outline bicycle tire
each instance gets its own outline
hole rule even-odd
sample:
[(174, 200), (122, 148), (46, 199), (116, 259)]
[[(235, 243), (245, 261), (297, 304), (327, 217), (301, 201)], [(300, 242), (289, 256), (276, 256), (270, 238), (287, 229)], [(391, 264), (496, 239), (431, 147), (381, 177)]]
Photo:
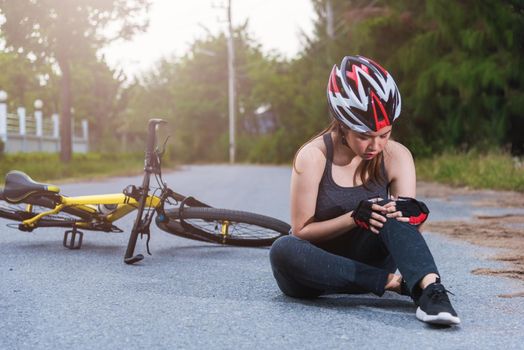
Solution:
[[(217, 243), (227, 245), (250, 247), (269, 246), (278, 238), (288, 234), (290, 229), (290, 225), (284, 222), (274, 218), (258, 214), (235, 210), (199, 207), (188, 207), (183, 209), (182, 213), (183, 217), (183, 224), (181, 221), (179, 208), (170, 209), (165, 211), (166, 215), (169, 219), (166, 223), (157, 221), (157, 226), (161, 229), (169, 233), (186, 238), (202, 241)], [(225, 222), (227, 222), (228, 232), (225, 234), (221, 232)]]

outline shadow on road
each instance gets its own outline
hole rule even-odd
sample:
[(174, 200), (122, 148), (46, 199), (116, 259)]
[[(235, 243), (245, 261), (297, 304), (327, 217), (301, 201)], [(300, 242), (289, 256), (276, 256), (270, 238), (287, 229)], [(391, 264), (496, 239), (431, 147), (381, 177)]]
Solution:
[[(273, 302), (289, 304), (298, 304), (308, 307), (315, 307), (322, 310), (332, 312), (349, 312), (352, 316), (366, 321), (371, 320), (377, 321), (389, 326), (399, 327), (405, 330), (408, 325), (414, 329), (418, 329), (422, 323), (415, 318), (416, 305), (409, 299), (397, 299), (403, 298), (391, 293), (387, 293), (384, 297), (376, 297), (370, 294), (356, 295), (333, 294), (310, 299), (297, 299), (282, 295), (273, 298)], [(453, 327), (438, 325), (433, 325), (425, 324), (425, 328), (429, 330), (443, 330), (454, 332), (459, 331), (461, 327)], [(389, 294), (393, 298), (388, 298)]]
[(64, 252), (87, 251), (92, 254), (99, 255), (111, 255), (121, 253), (126, 249), (120, 245), (111, 245), (107, 244), (101, 245), (85, 242), (82, 245), (81, 249), (75, 250), (68, 249), (63, 246), (61, 241), (47, 241), (45, 242), (38, 242), (30, 243), (26, 242), (20, 243), (13, 243), (9, 244), (13, 249), (17, 249), (27, 251), (36, 251), (41, 250), (55, 253), (57, 248)]
[(379, 308), (385, 310), (393, 310), (396, 312), (413, 314), (415, 307), (413, 302), (409, 300), (390, 299), (374, 297), (371, 295), (365, 297), (354, 295), (348, 295), (334, 294), (311, 299), (299, 299), (288, 297), (283, 295), (275, 298), (275, 301), (284, 302), (289, 302), (329, 309), (337, 309), (363, 307)]

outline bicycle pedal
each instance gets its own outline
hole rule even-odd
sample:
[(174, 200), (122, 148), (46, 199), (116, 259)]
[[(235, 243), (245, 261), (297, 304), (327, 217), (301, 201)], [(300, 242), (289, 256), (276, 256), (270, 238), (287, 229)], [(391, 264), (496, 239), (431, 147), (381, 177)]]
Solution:
[(69, 249), (80, 249), (82, 245), (83, 239), (83, 232), (82, 232), (75, 229), (71, 230), (64, 231), (63, 246)]

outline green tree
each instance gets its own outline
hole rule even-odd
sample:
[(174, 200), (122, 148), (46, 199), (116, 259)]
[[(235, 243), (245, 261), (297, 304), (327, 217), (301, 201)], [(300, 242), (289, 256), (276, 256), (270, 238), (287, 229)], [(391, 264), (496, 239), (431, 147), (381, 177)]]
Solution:
[(94, 150), (114, 149), (115, 142), (114, 138), (118, 133), (120, 129), (120, 124), (124, 122), (120, 116), (127, 106), (127, 90), (129, 89), (126, 85), (127, 79), (125, 75), (121, 70), (110, 68), (102, 58), (97, 58), (93, 55), (72, 64), (72, 89), (76, 92), (72, 101), (76, 119), (86, 119), (90, 122), (89, 133), (92, 145)]
[[(522, 116), (524, 89), (524, 76), (520, 67), (524, 62), (523, 51), (524, 43), (519, 38), (524, 37), (524, 19), (522, 10), (508, 2), (494, 1), (472, 2), (442, 1), (426, 1), (424, 7), (413, 7), (421, 11), (417, 13), (410, 10), (413, 1), (398, 2), (403, 8), (402, 12), (397, 11), (397, 26), (408, 24), (414, 34), (406, 36), (403, 43), (397, 40), (398, 49), (392, 53), (390, 61), (399, 73), (401, 89), (406, 98), (406, 110), (416, 126), (410, 135), (423, 134), (425, 138), (424, 143), (432, 145), (433, 149), (454, 148), (459, 146), (472, 147), (501, 146), (511, 141), (514, 145), (519, 141), (511, 138), (511, 131)], [(389, 31), (387, 27), (377, 28), (375, 34)]]
[(12, 52), (2, 52), (0, 55), (0, 70), (2, 73), (0, 76), (0, 89), (8, 92), (9, 98), (9, 103), (13, 106), (23, 106), (32, 104), (35, 93), (40, 88), (39, 76), (43, 77), (43, 72), (31, 61), (22, 55)]
[[(67, 1), (53, 0), (20, 0), (16, 1), (0, 0), (0, 12), (5, 18), (5, 22), (0, 26), (4, 33), (7, 45), (12, 51), (42, 60), (57, 64), (60, 70), (61, 78), (60, 94), (61, 116), (61, 159), (67, 163), (71, 158), (71, 67), (74, 61), (81, 57), (92, 55), (108, 41), (117, 38), (127, 39), (137, 32), (145, 29), (147, 21), (143, 15), (148, 9), (150, 0), (71, 0)], [(106, 34), (109, 27), (116, 33), (115, 38), (109, 38)]]
[[(128, 131), (132, 135), (141, 130), (133, 129), (134, 125), (143, 125), (139, 120), (151, 115), (158, 115), (169, 120), (171, 126), (175, 131), (175, 148), (178, 159), (185, 161), (207, 160), (226, 161), (228, 153), (228, 134), (227, 65), (226, 36), (222, 33), (194, 41), (188, 53), (182, 57), (165, 58), (158, 62), (155, 68), (143, 76), (132, 90), (129, 109), (126, 113), (126, 119), (130, 121)], [(265, 57), (257, 43), (249, 38), (246, 25), (235, 29), (235, 39), (238, 113), (237, 114), (237, 132), (240, 140), (253, 139), (256, 132), (256, 110), (261, 106), (270, 102), (270, 98), (279, 89), (278, 85), (270, 87), (269, 82), (277, 76), (277, 66), (279, 59)], [(246, 159), (249, 152), (239, 149), (239, 159)]]
[[(344, 55), (359, 54), (370, 57), (384, 65), (395, 77), (403, 96), (403, 112), (395, 130), (395, 135), (407, 143), (417, 155), (447, 148), (500, 146), (511, 141), (514, 150), (522, 149), (524, 136), (519, 131), (524, 125), (522, 113), (524, 99), (523, 54), (524, 21), (522, 5), (517, 1), (452, 1), (430, 0), (423, 2), (411, 0), (383, 1), (355, 1), (329, 0), (334, 8), (333, 17), (334, 35), (328, 37), (326, 5), (328, 0), (313, 0), (318, 15), (313, 36), (306, 40), (306, 47), (302, 57), (292, 64), (297, 70), (297, 80), (304, 88), (316, 80), (318, 84), (325, 80), (331, 64), (337, 63)], [(311, 111), (320, 111), (320, 93), (314, 93), (305, 101)], [(312, 118), (310, 125), (315, 125)]]

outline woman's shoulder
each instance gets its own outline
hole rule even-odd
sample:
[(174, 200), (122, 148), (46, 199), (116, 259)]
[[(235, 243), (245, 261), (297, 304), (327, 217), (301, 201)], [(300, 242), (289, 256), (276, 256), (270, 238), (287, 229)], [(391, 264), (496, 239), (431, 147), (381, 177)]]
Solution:
[(411, 158), (412, 160), (412, 155), (409, 149), (405, 146), (399, 142), (393, 140), (389, 140), (386, 146), (384, 154), (386, 161), (388, 158), (392, 159), (396, 159), (396, 160), (404, 158)]
[(409, 149), (401, 143), (396, 141), (390, 140), (386, 146), (384, 154), (384, 160), (385, 166), (389, 174), (396, 173), (396, 170), (401, 171), (407, 166), (413, 166), (414, 162), (413, 157)]
[(326, 162), (326, 157), (327, 151), (322, 135), (312, 140), (301, 147), (297, 153), (295, 161), (295, 166), (296, 170), (300, 173), (305, 170), (312, 169), (319, 169), (323, 171), (323, 168)]

